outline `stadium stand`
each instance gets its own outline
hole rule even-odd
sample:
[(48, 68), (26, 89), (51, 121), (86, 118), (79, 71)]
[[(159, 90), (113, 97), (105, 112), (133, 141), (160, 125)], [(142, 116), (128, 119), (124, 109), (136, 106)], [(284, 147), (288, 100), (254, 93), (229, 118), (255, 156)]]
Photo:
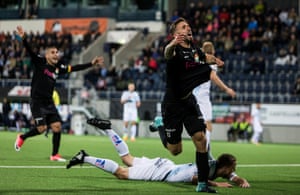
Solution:
[[(219, 71), (220, 77), (237, 91), (239, 97), (235, 99), (230, 99), (217, 90), (212, 96), (212, 101), (219, 101), (223, 98), (230, 102), (247, 101), (251, 102), (258, 100), (267, 103), (299, 103), (299, 97), (292, 94), (293, 85), (300, 73), (298, 56), (299, 28), (298, 15), (292, 5), (285, 10), (268, 3), (258, 4), (259, 1), (232, 1), (230, 5), (225, 1), (220, 1), (217, 5), (203, 1), (195, 1), (189, 0), (177, 10), (178, 16), (183, 16), (187, 18), (194, 30), (195, 42), (200, 43), (206, 40), (211, 40), (215, 43), (217, 55), (225, 60), (225, 67)], [(162, 47), (168, 40), (167, 34), (163, 31), (163, 35), (149, 41), (143, 49), (130, 59), (127, 64), (114, 64), (87, 72), (84, 77), (84, 84), (88, 89), (96, 88), (99, 98), (110, 99), (119, 97), (119, 92), (123, 90), (130, 79), (136, 82), (137, 88), (142, 94), (142, 99), (153, 99), (160, 100), (164, 90), (164, 73), (165, 63), (162, 58)], [(1, 32), (0, 37), (1, 48), (0, 61), (1, 85), (6, 87), (15, 85), (15, 81), (8, 82), (5, 80), (14, 79), (21, 80), (21, 83), (30, 77), (30, 62), (27, 58), (26, 52), (20, 50), (21, 46), (14, 35)], [(72, 38), (68, 33), (60, 36), (53, 34), (39, 34), (31, 33), (30, 37), (31, 41), (38, 44), (50, 40), (62, 46), (63, 50), (63, 60), (67, 63), (71, 61), (75, 53), (82, 52), (82, 47), (86, 48), (90, 41), (74, 45)], [(274, 62), (282, 48), (297, 57), (297, 63), (293, 65), (288, 64), (281, 66), (275, 66)], [(131, 15), (126, 14), (123, 10), (116, 14), (109, 14), (117, 20), (122, 16), (122, 20), (135, 18)], [(260, 63), (253, 61), (251, 67), (249, 59), (257, 56), (258, 52), (264, 67), (255, 68)], [(47, 13), (46, 7), (40, 7), (40, 17)], [(108, 6), (119, 7), (117, 1), (112, 1)], [(167, 26), (173, 17), (163, 18)], [(141, 19), (147, 20), (152, 17), (151, 9), (147, 10), (149, 17)], [(70, 8), (75, 5), (65, 4), (66, 8)], [(147, 30), (141, 29), (147, 34)], [(112, 52), (108, 48), (106, 52)], [(110, 45), (105, 43), (105, 47)], [(121, 48), (116, 46), (116, 50)], [(64, 80), (69, 78), (60, 78)]]

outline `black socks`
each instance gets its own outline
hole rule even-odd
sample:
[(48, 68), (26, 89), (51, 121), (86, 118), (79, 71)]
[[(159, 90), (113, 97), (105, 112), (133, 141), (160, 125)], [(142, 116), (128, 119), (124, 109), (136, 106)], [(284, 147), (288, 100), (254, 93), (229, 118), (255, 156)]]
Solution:
[(20, 136), (23, 140), (27, 139), (27, 138), (35, 136), (40, 134), (36, 127), (34, 127), (30, 129), (31, 130), (26, 133)]
[(204, 153), (196, 152), (196, 163), (198, 170), (198, 182), (203, 182), (207, 183), (208, 181), (209, 168), (208, 159), (208, 153), (206, 152)]
[(55, 133), (53, 132), (52, 142), (53, 146), (52, 155), (54, 155), (58, 154), (59, 148), (60, 146), (61, 132)]

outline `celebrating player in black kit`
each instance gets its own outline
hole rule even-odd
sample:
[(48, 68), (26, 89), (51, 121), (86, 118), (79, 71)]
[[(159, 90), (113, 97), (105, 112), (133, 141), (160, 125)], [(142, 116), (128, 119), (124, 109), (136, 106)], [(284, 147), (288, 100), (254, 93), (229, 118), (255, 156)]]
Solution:
[(52, 155), (50, 156), (50, 160), (55, 161), (65, 161), (58, 152), (59, 150), (61, 135), (61, 118), (57, 110), (53, 101), (52, 96), (56, 81), (56, 79), (59, 75), (77, 71), (83, 70), (92, 66), (93, 65), (97, 65), (105, 63), (103, 57), (95, 57), (90, 63), (82, 64), (72, 66), (58, 63), (59, 57), (58, 53), (58, 49), (54, 46), (48, 46), (45, 51), (45, 57), (41, 57), (33, 52), (26, 39), (25, 33), (22, 27), (18, 25), (17, 30), (18, 35), (22, 38), (23, 44), (27, 50), (30, 55), (32, 63), (34, 66), (34, 71), (31, 84), (31, 100), (30, 104), (32, 115), (35, 121), (35, 127), (28, 132), (24, 134), (19, 134), (15, 142), (15, 150), (19, 152), (24, 142), (27, 138), (35, 136), (45, 132), (47, 128), (51, 128), (53, 132), (53, 137), (52, 142), (53, 146)]
[(203, 192), (216, 193), (216, 191), (208, 186), (208, 174), (209, 170), (208, 161), (208, 155), (205, 136), (206, 126), (200, 110), (195, 98), (192, 93), (193, 89), (200, 84), (209, 80), (211, 69), (208, 64), (216, 64), (221, 66), (225, 63), (214, 56), (203, 53), (200, 48), (195, 46), (193, 43), (193, 38), (191, 29), (185, 18), (179, 18), (170, 25), (170, 32), (173, 39), (167, 44), (164, 50), (164, 56), (167, 62), (166, 73), (166, 92), (162, 104), (162, 114), (164, 126), (166, 128), (160, 129), (160, 136), (165, 147), (174, 155), (181, 153), (182, 149), (182, 139), (181, 135), (183, 130), (183, 124), (195, 145), (196, 149), (196, 163), (198, 170), (198, 184), (196, 190), (198, 192)]

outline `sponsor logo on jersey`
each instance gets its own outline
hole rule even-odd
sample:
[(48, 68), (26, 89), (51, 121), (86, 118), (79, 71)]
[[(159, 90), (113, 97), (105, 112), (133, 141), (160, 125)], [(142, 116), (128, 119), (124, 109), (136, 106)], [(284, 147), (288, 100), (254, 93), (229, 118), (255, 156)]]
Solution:
[(47, 69), (45, 69), (44, 72), (44, 74), (54, 79), (58, 78), (57, 77), (56, 74), (55, 74), (51, 72)]

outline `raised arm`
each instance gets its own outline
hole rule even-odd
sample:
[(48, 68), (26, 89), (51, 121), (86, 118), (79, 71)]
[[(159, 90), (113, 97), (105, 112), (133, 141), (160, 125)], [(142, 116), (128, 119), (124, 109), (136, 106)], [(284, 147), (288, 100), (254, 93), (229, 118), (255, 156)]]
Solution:
[(222, 60), (218, 58), (213, 55), (209, 54), (205, 54), (206, 56), (206, 62), (209, 64), (218, 64), (216, 65), (220, 67), (224, 65), (224, 61), (222, 61)]
[(23, 42), (23, 44), (27, 51), (31, 57), (32, 58), (36, 58), (37, 56), (38, 55), (34, 53), (26, 40), (26, 38), (24, 30), (22, 26), (17, 26), (17, 33), (21, 38)]
[(224, 91), (233, 98), (237, 95), (236, 94), (235, 91), (227, 86), (219, 77), (216, 72), (217, 71), (211, 71), (211, 79), (220, 89)]
[(31, 56), (33, 53), (33, 52), (26, 39), (25, 33), (23, 27), (21, 26), (17, 26), (17, 33), (20, 37), (22, 39), (23, 45), (24, 45), (26, 49), (29, 53)]
[(185, 43), (184, 42), (186, 38), (186, 36), (184, 35), (177, 35), (179, 36), (175, 36), (175, 37), (165, 48), (164, 52), (164, 56), (167, 60), (172, 58), (175, 54), (175, 49), (176, 45), (177, 45), (181, 43)]
[(95, 56), (97, 57), (94, 57), (92, 61), (89, 63), (84, 64), (80, 64), (72, 66), (70, 66), (70, 68), (71, 70), (67, 72), (74, 72), (86, 69), (92, 66), (94, 66), (103, 65), (104, 63), (104, 58), (102, 56), (98, 57), (100, 56)]

